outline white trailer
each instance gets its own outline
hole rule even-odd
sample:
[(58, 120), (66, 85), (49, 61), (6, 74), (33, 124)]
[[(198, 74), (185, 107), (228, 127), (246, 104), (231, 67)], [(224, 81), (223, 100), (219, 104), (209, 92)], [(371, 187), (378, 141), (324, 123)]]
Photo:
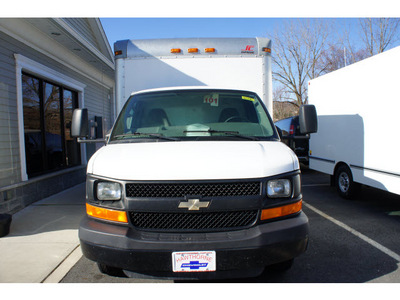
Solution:
[(131, 93), (143, 90), (157, 88), (183, 86), (207, 86), (234, 89), (248, 90), (256, 92), (263, 101), (271, 115), (273, 115), (271, 65), (271, 41), (266, 38), (187, 38), (185, 39), (160, 39), (138, 40), (125, 40), (119, 41), (114, 44), (116, 67), (116, 114), (119, 113)]
[(315, 105), (318, 113), (318, 133), (311, 135), (310, 144), (310, 168), (331, 175), (340, 195), (346, 198), (352, 197), (362, 184), (400, 195), (400, 172), (399, 143), (394, 134), (398, 123), (400, 103), (400, 98), (396, 90), (399, 84), (400, 54), (400, 46), (393, 49), (315, 79), (309, 82), (309, 103)]

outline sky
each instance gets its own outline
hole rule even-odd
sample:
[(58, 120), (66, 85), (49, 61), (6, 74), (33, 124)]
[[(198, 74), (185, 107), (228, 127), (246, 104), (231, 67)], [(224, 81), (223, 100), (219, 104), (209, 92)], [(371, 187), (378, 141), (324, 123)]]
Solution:
[(274, 30), (275, 26), (278, 26), (281, 19), (275, 18), (100, 18), (102, 24), (111, 45), (117, 40), (130, 39), (177, 38), (210, 37), (253, 37), (266, 36)]
[(350, 24), (350, 28), (355, 30), (358, 17), (400, 17), (400, 4), (395, 0), (379, 0), (379, 2), (370, 0), (337, 0), (333, 1), (309, 0), (278, 0), (274, 1), (260, 0), (241, 1), (223, 0), (203, 0), (199, 1), (183, 0), (168, 1), (164, 0), (147, 0), (143, 1), (127, 0), (118, 0), (118, 4), (101, 8), (99, 12), (91, 9), (99, 9), (99, 6), (89, 6), (95, 17), (100, 17), (102, 24), (112, 48), (115, 41), (126, 39), (188, 38), (193, 37), (271, 37), (274, 30), (280, 27), (284, 19), (291, 18), (327, 18), (335, 20), (339, 31), (343, 30), (344, 24)]
[[(210, 37), (266, 37), (271, 38), (275, 30), (281, 26), (283, 22), (289, 20), (285, 18), (228, 18), (223, 18), (100, 18), (102, 24), (112, 49), (114, 44), (117, 40), (134, 39), (182, 38)], [(357, 18), (330, 18), (336, 25), (338, 30), (342, 30), (346, 24), (355, 30), (357, 23)]]
[(400, 2), (395, 0), (338, 0), (332, 1), (310, 0), (248, 0), (202, 0), (198, 1), (184, 0), (123, 0), (104, 2), (99, 2), (76, 0), (61, 1), (53, 0), (16, 0), (3, 3), (0, 12), (0, 17), (79, 17), (86, 18), (91, 17), (100, 18), (112, 49), (115, 41), (125, 39), (173, 38), (188, 37), (270, 37), (275, 28), (279, 27), (284, 18), (334, 18), (341, 21), (345, 18), (374, 17), (400, 17)]
[(283, 17), (358, 17), (362, 16), (375, 17), (400, 17), (399, 2), (395, 0), (338, 0), (332, 1), (310, 0), (252, 0), (248, 1), (244, 0), (239, 1), (231, 0), (202, 0), (198, 1), (188, 0), (175, 0), (171, 1), (161, 0), (138, 0), (96, 1), (70, 0), (66, 1), (50, 0), (18, 0), (14, 1), (3, 1), (0, 12), (0, 17), (120, 17), (187, 17), (191, 18), (196, 17), (270, 17), (278, 18)]

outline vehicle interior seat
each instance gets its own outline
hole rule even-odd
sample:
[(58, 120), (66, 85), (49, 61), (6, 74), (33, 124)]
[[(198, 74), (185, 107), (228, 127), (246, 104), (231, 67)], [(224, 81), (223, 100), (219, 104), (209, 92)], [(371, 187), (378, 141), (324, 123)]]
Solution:
[(170, 123), (166, 114), (164, 110), (159, 108), (155, 108), (157, 109), (151, 109), (148, 114), (146, 119), (145, 120), (145, 124), (141, 125), (144, 127), (148, 127), (165, 126), (170, 126)]

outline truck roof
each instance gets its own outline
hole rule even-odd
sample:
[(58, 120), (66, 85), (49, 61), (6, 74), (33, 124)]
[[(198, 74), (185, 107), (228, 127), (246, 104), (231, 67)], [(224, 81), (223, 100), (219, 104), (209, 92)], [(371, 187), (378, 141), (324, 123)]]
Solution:
[[(230, 56), (237, 56), (244, 55), (249, 56), (253, 55), (258, 56), (268, 55), (271, 51), (271, 40), (267, 38), (259, 37), (253, 38), (187, 38), (165, 39), (151, 39), (129, 40), (124, 40), (118, 41), (114, 44), (115, 58), (156, 57), (170, 57), (199, 56), (221, 55)], [(188, 49), (197, 49), (195, 53), (190, 53)], [(214, 52), (209, 52), (205, 49), (214, 49)], [(179, 52), (173, 52), (172, 49), (179, 50)]]
[(240, 89), (226, 88), (210, 86), (178, 86), (176, 87), (165, 87), (150, 89), (143, 90), (131, 93), (131, 96), (134, 95), (145, 93), (156, 92), (164, 91), (168, 91), (191, 90), (218, 90), (235, 91), (239, 91), (251, 93), (255, 93), (254, 92)]

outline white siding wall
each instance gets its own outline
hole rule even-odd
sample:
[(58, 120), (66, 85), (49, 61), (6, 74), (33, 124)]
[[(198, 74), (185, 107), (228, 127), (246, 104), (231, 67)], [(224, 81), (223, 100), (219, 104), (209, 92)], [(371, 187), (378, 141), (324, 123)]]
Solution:
[(4, 35), (0, 33), (0, 117), (0, 187), (21, 181), (20, 170), (19, 139), (18, 132), (18, 117), (17, 112), (16, 89), (15, 66), (12, 48), (17, 49), (19, 48)]
[(85, 40), (86, 40), (94, 46), (99, 47), (94, 37), (94, 34), (88, 22), (88, 19), (78, 18), (63, 18), (64, 22), (65, 21), (78, 32), (83, 36)]
[[(57, 62), (50, 59), (41, 53), (10, 37), (2, 32), (0, 32), (0, 187), (7, 186), (21, 181), (21, 166), (19, 150), (18, 119), (17, 109), (16, 82), (16, 69), (14, 55), (15, 53), (20, 54), (32, 60), (78, 81), (86, 86), (83, 94), (85, 106), (89, 111), (92, 118), (94, 115), (103, 116), (106, 122), (105, 130), (109, 128), (112, 122), (111, 103), (112, 90), (89, 79), (71, 70), (67, 67)], [(44, 78), (50, 80), (53, 78)]]

